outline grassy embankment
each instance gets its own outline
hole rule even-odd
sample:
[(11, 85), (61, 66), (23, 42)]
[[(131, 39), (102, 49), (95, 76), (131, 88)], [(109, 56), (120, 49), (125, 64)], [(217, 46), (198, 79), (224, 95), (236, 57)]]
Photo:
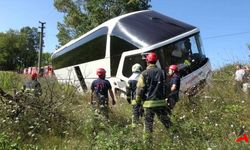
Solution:
[[(93, 114), (88, 104), (90, 94), (80, 95), (75, 88), (68, 85), (59, 85), (54, 78), (41, 80), (43, 88), (43, 96), (38, 99), (30, 98), (24, 98), (18, 103), (11, 102), (3, 98), (0, 102), (0, 149), (143, 149), (142, 131), (143, 126), (133, 129), (128, 127), (131, 121), (131, 107), (124, 99), (118, 99), (117, 105), (111, 107), (110, 123), (99, 121), (93, 122)], [(250, 99), (246, 93), (234, 93), (233, 76), (234, 71), (232, 66), (227, 66), (214, 72), (211, 83), (199, 92), (196, 96), (189, 99), (184, 96), (177, 104), (171, 118), (174, 124), (174, 126), (166, 131), (156, 117), (155, 119), (154, 134), (154, 149), (250, 149), (250, 144), (243, 141), (236, 143), (235, 140), (243, 125), (246, 129), (245, 132), (250, 139), (250, 135), (247, 131), (250, 126), (250, 112), (248, 111), (250, 107)], [(0, 72), (0, 87), (13, 95), (13, 88), (20, 89), (25, 77), (12, 73)], [(25, 106), (19, 106), (21, 101)], [(17, 114), (18, 109), (22, 113)]]

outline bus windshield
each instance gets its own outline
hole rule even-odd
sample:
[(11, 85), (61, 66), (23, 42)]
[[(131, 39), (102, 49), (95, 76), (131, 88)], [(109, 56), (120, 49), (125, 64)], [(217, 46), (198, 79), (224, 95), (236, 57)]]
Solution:
[[(186, 37), (173, 43), (168, 44), (153, 50), (157, 55), (159, 61), (157, 62), (157, 66), (163, 69), (166, 68), (171, 65), (174, 64), (178, 65), (181, 77), (185, 76), (199, 68), (206, 63), (207, 58), (205, 57), (201, 43), (199, 34), (198, 33), (192, 36)], [(125, 63), (123, 70), (123, 75), (128, 78), (130, 74), (131, 76), (131, 71), (127, 69), (126, 68), (126, 67), (131, 66), (136, 63), (140, 63), (143, 67), (145, 70), (146, 68), (146, 63), (144, 59), (143, 61), (142, 54), (138, 54), (136, 55), (128, 56), (125, 58), (124, 65)]]

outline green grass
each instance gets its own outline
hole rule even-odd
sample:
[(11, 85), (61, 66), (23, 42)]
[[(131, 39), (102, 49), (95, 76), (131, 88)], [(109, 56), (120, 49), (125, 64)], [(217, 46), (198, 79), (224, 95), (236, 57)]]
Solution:
[(6, 72), (0, 71), (0, 86), (1, 88), (9, 91), (9, 90), (18, 89), (16, 88), (21, 88), (22, 84), (23, 83), (19, 81), (24, 79), (22, 78), (26, 78), (25, 77), (16, 73), (12, 72)]
[[(131, 106), (123, 99), (118, 99), (117, 105), (111, 107), (110, 122), (105, 122), (101, 120), (97, 121), (93, 119), (93, 113), (88, 103), (90, 97), (89, 93), (82, 95), (76, 92), (76, 89), (68, 85), (60, 85), (53, 79), (43, 79), (42, 83), (45, 95), (39, 100), (41, 105), (49, 108), (43, 109), (26, 110), (22, 115), (19, 123), (15, 123), (16, 120), (10, 119), (7, 115), (12, 108), (6, 104), (1, 104), (0, 107), (6, 107), (0, 111), (0, 129), (2, 133), (0, 139), (6, 139), (5, 145), (11, 149), (11, 145), (23, 149), (105, 149), (122, 149), (126, 150), (135, 149), (144, 149), (145, 147), (142, 140), (143, 126), (133, 129), (129, 127), (131, 120)], [(199, 92), (196, 96), (189, 99), (183, 96), (176, 106), (171, 117), (174, 124), (172, 128), (166, 130), (160, 122), (155, 117), (153, 149), (227, 149), (250, 149), (250, 144), (243, 141), (239, 143), (234, 142), (241, 127), (245, 126), (247, 130), (250, 126), (249, 112), (250, 104), (249, 96), (245, 93), (234, 93), (233, 80), (232, 76), (234, 72), (233, 67), (230, 65), (214, 72), (211, 83)], [(39, 117), (35, 116), (38, 112), (44, 115)], [(19, 76), (20, 83), (24, 78)], [(5, 86), (9, 91), (11, 86)], [(3, 146), (0, 140), (0, 150)], [(249, 139), (250, 134), (245, 132)], [(30, 127), (36, 127), (36, 130)], [(33, 137), (31, 133), (34, 131)], [(51, 117), (52, 113), (55, 116)], [(16, 130), (21, 128), (23, 130)]]

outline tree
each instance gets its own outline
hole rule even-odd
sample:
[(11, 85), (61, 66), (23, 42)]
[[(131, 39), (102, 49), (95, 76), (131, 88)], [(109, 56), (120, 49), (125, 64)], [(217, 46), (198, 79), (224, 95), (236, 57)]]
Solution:
[(0, 70), (18, 70), (22, 68), (35, 65), (37, 58), (37, 53), (36, 48), (37, 50), (39, 40), (39, 36), (37, 28), (24, 27), (19, 31), (10, 29), (10, 30), (5, 33), (0, 33)]
[(42, 60), (42, 66), (50, 65), (52, 62), (51, 58), (51, 54), (47, 52), (45, 53), (43, 53), (42, 58), (43, 62)]
[(78, 37), (102, 23), (114, 17), (131, 12), (141, 10), (145, 10), (151, 7), (149, 4), (150, 0), (54, 0), (54, 5), (58, 11), (65, 14), (63, 23), (58, 22), (58, 27), (59, 33), (57, 34), (58, 40), (60, 45), (64, 45), (71, 40)]
[(38, 53), (37, 50), (39, 46), (39, 33), (37, 28), (36, 28), (25, 27), (20, 30), (20, 47), (21, 51), (20, 56), (20, 62), (19, 66), (22, 68), (24, 68), (36, 65), (38, 57)]
[(2, 33), (0, 35), (0, 69), (3, 70), (13, 70), (15, 69), (15, 65), (18, 60), (16, 58), (18, 57), (18, 53), (20, 53), (20, 51), (18, 47), (19, 46), (18, 43), (19, 38), (18, 35), (18, 31), (13, 30), (9, 30), (6, 34)]

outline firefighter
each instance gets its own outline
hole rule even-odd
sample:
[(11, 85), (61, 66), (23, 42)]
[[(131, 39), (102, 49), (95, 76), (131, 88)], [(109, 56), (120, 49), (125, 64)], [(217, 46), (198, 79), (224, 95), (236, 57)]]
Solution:
[(109, 81), (105, 79), (106, 73), (105, 69), (101, 68), (98, 68), (96, 72), (99, 78), (93, 81), (91, 87), (92, 92), (91, 95), (91, 102), (90, 102), (94, 109), (97, 113), (102, 115), (103, 116), (107, 119), (109, 118), (108, 111), (108, 102), (109, 100), (108, 95), (108, 91), (112, 99), (112, 105), (115, 105), (116, 103), (110, 82)]
[(137, 63), (132, 66), (132, 75), (129, 77), (127, 89), (127, 100), (130, 105), (132, 99), (132, 123), (131, 127), (133, 128), (137, 126), (139, 123), (139, 119), (143, 114), (143, 109), (141, 104), (137, 104), (135, 100), (136, 90), (136, 86), (137, 82), (142, 70), (142, 66), (139, 64)]
[(31, 76), (31, 80), (27, 81), (23, 86), (22, 91), (26, 93), (30, 93), (34, 95), (36, 97), (38, 97), (42, 95), (42, 90), (41, 85), (38, 81), (37, 79), (38, 75), (37, 73), (32, 73)]
[(169, 128), (171, 124), (166, 107), (167, 105), (165, 100), (166, 96), (166, 78), (164, 70), (158, 69), (156, 65), (157, 59), (157, 54), (152, 52), (147, 54), (146, 58), (147, 66), (146, 70), (142, 72), (138, 80), (136, 92), (136, 103), (138, 104), (142, 103), (145, 113), (145, 118), (144, 133), (143, 137), (147, 147), (151, 145), (152, 139), (153, 126), (154, 118), (155, 114), (156, 114), (158, 118), (166, 128)]
[(180, 82), (180, 78), (178, 74), (178, 69), (177, 65), (170, 65), (168, 69), (168, 73), (170, 80), (170, 93), (167, 100), (168, 106), (168, 107), (171, 111), (174, 107), (176, 103), (177, 101), (178, 103), (179, 97)]

